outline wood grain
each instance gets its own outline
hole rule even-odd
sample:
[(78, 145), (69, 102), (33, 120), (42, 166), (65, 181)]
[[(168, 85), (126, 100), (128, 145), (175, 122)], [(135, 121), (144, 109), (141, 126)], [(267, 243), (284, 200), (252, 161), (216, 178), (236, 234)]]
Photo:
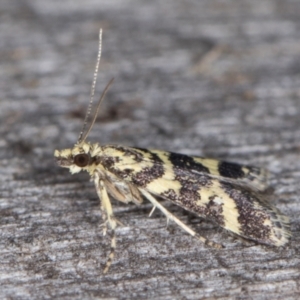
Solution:
[[(2, 0), (0, 10), (0, 165), (0, 254), (0, 299), (284, 299), (298, 299), (300, 295), (300, 221), (299, 188), (300, 172), (300, 2), (261, 0), (222, 1), (218, 0), (154, 1), (121, 0), (109, 1), (58, 1)], [(115, 82), (108, 94), (90, 138), (103, 144), (113, 143), (168, 150), (229, 160), (268, 168), (272, 173), (271, 182), (277, 207), (292, 218), (293, 240), (285, 248), (273, 248), (242, 240), (167, 203), (166, 207), (201, 234), (225, 246), (222, 250), (211, 249), (194, 240), (172, 223), (166, 229), (166, 220), (158, 211), (148, 218), (152, 206), (146, 202), (140, 207), (114, 202), (115, 215), (125, 225), (117, 230), (118, 244), (116, 258), (108, 274), (104, 277), (102, 273), (110, 241), (102, 237), (100, 226), (101, 219), (96, 192), (86, 173), (73, 176), (54, 164), (53, 150), (72, 146), (78, 137), (87, 103), (97, 52), (97, 37), (100, 26), (104, 30), (102, 59), (97, 90), (98, 95), (110, 78), (115, 77)]]

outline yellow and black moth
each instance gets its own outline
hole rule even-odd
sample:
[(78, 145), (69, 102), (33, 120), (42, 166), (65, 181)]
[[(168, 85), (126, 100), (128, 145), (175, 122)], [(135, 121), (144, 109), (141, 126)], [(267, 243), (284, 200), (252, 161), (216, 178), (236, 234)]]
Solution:
[(176, 223), (190, 234), (196, 237), (206, 244), (220, 248), (219, 244), (214, 243), (199, 235), (167, 210), (157, 199), (163, 199), (168, 200), (197, 215), (212, 221), (222, 227), (244, 238), (268, 245), (281, 246), (287, 243), (291, 235), (290, 230), (289, 219), (262, 197), (261, 192), (268, 188), (267, 172), (259, 168), (199, 157), (194, 157), (176, 153), (113, 145), (102, 146), (97, 143), (85, 142), (96, 119), (100, 105), (112, 81), (108, 84), (103, 92), (88, 130), (84, 131), (93, 100), (96, 81), (101, 54), (101, 31), (100, 29), (99, 50), (91, 93), (91, 100), (87, 110), (84, 125), (77, 142), (72, 149), (55, 150), (54, 155), (59, 166), (68, 168), (72, 174), (82, 171), (87, 171), (94, 182), (99, 199), (102, 216), (104, 222), (103, 229), (104, 236), (107, 231), (107, 224), (111, 232), (111, 250), (103, 273), (108, 271), (113, 259), (116, 246), (116, 239), (115, 232), (118, 222), (114, 215), (109, 195), (122, 202), (140, 204), (144, 197), (154, 205), (150, 216), (156, 207), (160, 209), (165, 216)]

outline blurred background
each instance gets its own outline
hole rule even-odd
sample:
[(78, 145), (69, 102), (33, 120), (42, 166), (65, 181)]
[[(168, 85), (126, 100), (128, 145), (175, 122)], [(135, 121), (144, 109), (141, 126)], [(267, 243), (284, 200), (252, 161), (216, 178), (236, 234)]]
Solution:
[[(0, 198), (0, 231), (1, 235), (0, 294), (2, 298), (44, 298), (155, 299), (198, 299), (208, 297), (228, 299), (241, 295), (245, 298), (265, 299), (265, 291), (273, 300), (288, 296), (297, 300), (300, 262), (299, 239), (300, 117), (300, 2), (293, 0), (284, 1), (266, 0), (147, 1), (127, 0), (48, 1), (28, 0), (1, 0), (0, 7)], [(101, 236), (99, 204), (93, 185), (86, 174), (71, 175), (65, 170), (58, 168), (53, 159), (53, 150), (72, 146), (76, 143), (87, 108), (98, 48), (98, 30), (103, 27), (103, 48), (95, 100), (112, 77), (116, 80), (107, 95), (89, 139), (94, 142), (153, 148), (223, 159), (268, 168), (272, 173), (271, 184), (274, 189), (276, 206), (292, 218), (293, 241), (284, 249), (274, 249), (237, 239), (208, 222), (203, 222), (178, 208), (165, 204), (178, 217), (209, 238), (226, 246), (226, 250), (212, 250), (193, 240), (174, 225), (166, 226), (165, 218), (157, 211), (149, 220), (150, 205), (146, 203), (139, 207), (114, 202), (116, 216), (125, 226), (118, 229), (117, 255), (109, 274), (104, 277), (102, 271), (110, 243)]]

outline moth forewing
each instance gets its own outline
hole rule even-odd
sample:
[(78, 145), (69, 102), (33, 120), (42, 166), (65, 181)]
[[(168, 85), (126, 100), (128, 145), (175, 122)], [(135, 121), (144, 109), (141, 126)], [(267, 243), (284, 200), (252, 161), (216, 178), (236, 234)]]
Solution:
[(199, 235), (167, 210), (158, 200), (158, 198), (166, 199), (185, 209), (214, 222), (220, 226), (242, 237), (265, 244), (279, 246), (285, 245), (291, 235), (289, 221), (287, 217), (283, 215), (273, 206), (265, 201), (259, 193), (267, 188), (267, 172), (258, 168), (199, 157), (195, 157), (169, 152), (111, 145), (102, 146), (85, 141), (96, 119), (100, 105), (112, 81), (112, 79), (105, 88), (97, 105), (94, 116), (88, 129), (84, 131), (93, 100), (97, 75), (101, 54), (101, 31), (100, 29), (99, 48), (93, 83), (91, 90), (91, 97), (83, 127), (77, 142), (72, 149), (55, 150), (54, 155), (59, 166), (68, 168), (72, 174), (82, 171), (87, 171), (94, 182), (100, 202), (100, 208), (103, 221), (103, 234), (105, 235), (109, 228), (111, 232), (111, 250), (103, 273), (108, 271), (114, 256), (116, 245), (115, 230), (119, 222), (114, 216), (109, 195), (125, 204), (132, 202), (139, 205), (143, 200), (142, 195), (153, 204), (153, 209), (158, 208), (166, 216), (168, 220), (172, 220), (184, 230), (208, 245), (220, 248), (219, 244), (214, 243)]
[[(139, 189), (146, 198), (154, 204), (145, 194), (150, 195), (168, 200), (198, 215), (214, 222), (226, 229), (243, 237), (265, 244), (277, 246), (285, 245), (290, 237), (289, 220), (273, 206), (265, 201), (255, 187), (249, 184), (245, 188), (243, 180), (246, 176), (241, 170), (253, 168), (234, 164), (235, 174), (232, 172), (227, 174), (223, 171), (218, 177), (214, 167), (212, 174), (209, 168), (204, 165), (205, 159), (200, 163), (199, 158), (170, 152), (110, 145), (102, 147), (106, 157), (102, 159), (102, 164), (109, 173), (113, 174), (119, 179), (134, 185)], [(219, 162), (222, 166), (227, 165), (230, 169), (231, 163)], [(162, 212), (169, 218), (165, 211)]]

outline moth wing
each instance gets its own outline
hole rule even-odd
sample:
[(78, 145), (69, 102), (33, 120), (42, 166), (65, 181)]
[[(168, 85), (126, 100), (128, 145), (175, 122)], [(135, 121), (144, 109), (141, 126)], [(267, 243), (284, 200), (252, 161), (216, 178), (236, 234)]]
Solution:
[(143, 161), (149, 161), (153, 163), (163, 163), (167, 166), (176, 167), (199, 174), (209, 174), (210, 176), (223, 181), (234, 184), (238, 184), (251, 190), (258, 191), (265, 191), (269, 186), (269, 173), (266, 169), (245, 165), (229, 162), (195, 156), (190, 156), (182, 154), (157, 150), (150, 150), (138, 148), (131, 148), (145, 153), (146, 155), (141, 156)]
[[(216, 222), (222, 227), (246, 238), (265, 244), (280, 246), (286, 243), (290, 235), (288, 218), (281, 214), (276, 208), (269, 204), (256, 192), (260, 190), (257, 186), (256, 181), (249, 180), (252, 169), (235, 164), (221, 162), (169, 152), (136, 148), (115, 147), (113, 153), (119, 158), (108, 169), (121, 179), (135, 186), (140, 190), (146, 190), (151, 194), (168, 200), (200, 216)], [(265, 181), (258, 175), (259, 181)]]

